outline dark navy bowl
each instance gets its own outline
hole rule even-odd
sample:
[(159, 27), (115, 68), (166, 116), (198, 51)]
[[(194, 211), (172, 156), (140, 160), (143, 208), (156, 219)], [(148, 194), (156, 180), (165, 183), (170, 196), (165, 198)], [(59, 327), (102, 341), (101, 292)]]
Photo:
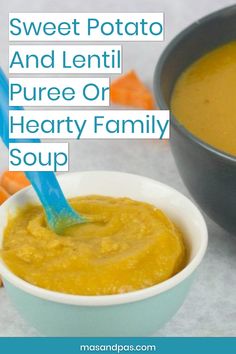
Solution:
[[(202, 141), (191, 133), (178, 121), (178, 117), (171, 116), (171, 148), (180, 174), (186, 186), (194, 199), (208, 216), (230, 233), (236, 233), (236, 157), (223, 152), (213, 147)], [(219, 46), (236, 39), (236, 4), (216, 12), (196, 22), (175, 37), (167, 47), (160, 58), (156, 67), (154, 79), (154, 89), (155, 95), (158, 105), (161, 109), (170, 109), (170, 101), (172, 93), (176, 80), (186, 67), (206, 53)], [(236, 112), (231, 112), (234, 113), (236, 118)]]

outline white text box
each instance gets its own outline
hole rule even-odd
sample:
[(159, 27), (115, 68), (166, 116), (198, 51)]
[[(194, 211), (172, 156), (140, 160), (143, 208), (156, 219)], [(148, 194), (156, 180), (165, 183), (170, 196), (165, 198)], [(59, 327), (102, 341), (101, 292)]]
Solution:
[(69, 167), (68, 147), (68, 143), (10, 143), (9, 146), (9, 170), (12, 171), (68, 171)]
[(11, 13), (9, 16), (9, 40), (12, 41), (120, 41), (162, 41), (164, 36), (164, 17), (163, 13)]
[(84, 74), (118, 74), (122, 72), (122, 47), (119, 45), (9, 45), (9, 74), (16, 74), (39, 73), (61, 73), (65, 74), (69, 73)]
[(9, 104), (13, 106), (109, 106), (109, 78), (33, 78), (9, 78)]
[(169, 111), (155, 110), (105, 110), (101, 111), (93, 110), (55, 111), (18, 111), (9, 111), (9, 134), (11, 139), (75, 139), (169, 139), (170, 135), (169, 118)]

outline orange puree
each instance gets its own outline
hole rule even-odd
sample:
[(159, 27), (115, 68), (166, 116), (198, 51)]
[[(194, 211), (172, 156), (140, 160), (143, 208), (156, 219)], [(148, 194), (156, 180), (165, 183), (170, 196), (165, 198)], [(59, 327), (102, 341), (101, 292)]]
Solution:
[(177, 81), (173, 93), (171, 103), (171, 108), (174, 114), (181, 123), (191, 132), (205, 142), (229, 154), (236, 156), (236, 140), (235, 136), (236, 128), (236, 121), (235, 117), (236, 105), (236, 97), (235, 93), (236, 81), (236, 40), (214, 50), (203, 56), (184, 71)]
[(71, 205), (80, 213), (88, 217), (92, 222), (74, 226), (66, 230), (65, 234), (60, 236), (51, 231), (46, 224), (44, 213), (41, 206), (27, 206), (10, 219), (4, 233), (2, 256), (8, 267), (18, 276), (28, 282), (40, 287), (64, 293), (86, 295), (99, 295), (123, 293), (151, 286), (170, 278), (184, 267), (186, 260), (186, 254), (182, 235), (162, 211), (149, 204), (132, 200), (127, 198), (114, 198), (96, 195), (75, 198), (70, 200)]

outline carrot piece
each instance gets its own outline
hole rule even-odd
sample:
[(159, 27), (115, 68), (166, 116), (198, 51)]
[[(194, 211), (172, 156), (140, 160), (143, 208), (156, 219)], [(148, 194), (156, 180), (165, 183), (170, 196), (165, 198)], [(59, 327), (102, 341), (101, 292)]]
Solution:
[(143, 84), (133, 69), (127, 73), (119, 78), (112, 82), (110, 88), (110, 98), (112, 103), (121, 105), (150, 110), (155, 108), (155, 103), (152, 94), (148, 88)]
[(1, 184), (2, 186), (9, 194), (13, 194), (29, 185), (30, 185), (30, 183), (23, 172), (13, 171), (5, 171), (2, 176), (1, 180)]
[(8, 192), (1, 186), (0, 187), (0, 205), (7, 200), (10, 196)]

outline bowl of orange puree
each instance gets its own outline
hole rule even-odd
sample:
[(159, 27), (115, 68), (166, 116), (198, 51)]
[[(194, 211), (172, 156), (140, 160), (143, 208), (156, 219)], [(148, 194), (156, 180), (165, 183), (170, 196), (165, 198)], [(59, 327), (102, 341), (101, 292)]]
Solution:
[(142, 336), (151, 335), (170, 319), (183, 303), (193, 279), (195, 272), (205, 253), (207, 242), (207, 230), (203, 217), (191, 201), (178, 192), (167, 186), (156, 181), (140, 176), (116, 172), (97, 171), (66, 174), (59, 177), (59, 182), (72, 207), (88, 219), (89, 223), (74, 226), (66, 229), (61, 236), (49, 229), (44, 212), (38, 201), (33, 189), (29, 187), (13, 196), (0, 207), (1, 253), (0, 270), (6, 290), (11, 300), (23, 317), (44, 335), (51, 336)]

